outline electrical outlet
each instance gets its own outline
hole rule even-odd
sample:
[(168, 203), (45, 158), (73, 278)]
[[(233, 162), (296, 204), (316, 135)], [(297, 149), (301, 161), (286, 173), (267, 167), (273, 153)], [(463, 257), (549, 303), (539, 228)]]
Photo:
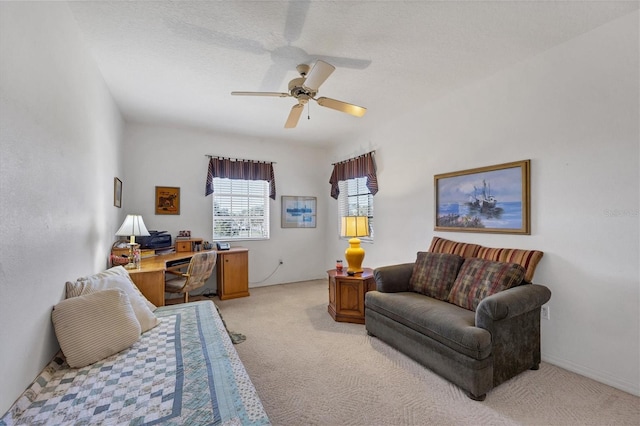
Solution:
[(541, 315), (542, 319), (550, 320), (550, 307), (547, 305), (543, 305), (541, 308)]

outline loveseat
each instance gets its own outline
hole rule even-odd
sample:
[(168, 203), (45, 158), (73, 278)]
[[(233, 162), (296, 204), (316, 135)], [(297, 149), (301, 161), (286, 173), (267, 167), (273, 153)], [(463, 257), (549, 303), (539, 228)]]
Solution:
[(428, 252), (418, 252), (416, 262), (381, 267), (374, 270), (377, 290), (365, 293), (365, 324), (367, 332), (407, 355), (464, 390), (470, 398), (481, 401), (492, 388), (528, 369), (538, 370), (540, 359), (540, 307), (550, 299), (551, 293), (547, 287), (531, 283), (535, 269), (543, 255), (541, 251), (486, 247), (434, 237)]

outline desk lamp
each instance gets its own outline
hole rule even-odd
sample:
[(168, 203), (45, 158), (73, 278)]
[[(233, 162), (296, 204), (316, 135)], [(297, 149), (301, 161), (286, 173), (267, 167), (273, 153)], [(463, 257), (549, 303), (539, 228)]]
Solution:
[(364, 250), (360, 245), (360, 241), (358, 237), (368, 236), (369, 232), (368, 217), (364, 216), (347, 216), (341, 218), (341, 231), (340, 235), (344, 237), (350, 237), (349, 244), (349, 248), (346, 249), (345, 256), (348, 265), (347, 272), (348, 275), (353, 275), (363, 272), (362, 265), (361, 267), (365, 254)]
[(135, 236), (149, 236), (150, 234), (145, 225), (141, 215), (127, 215), (123, 223), (116, 233), (115, 236), (129, 236), (130, 238), (129, 248), (130, 246), (129, 257), (130, 262), (124, 268), (131, 269), (139, 267), (139, 259), (134, 254), (135, 240)]

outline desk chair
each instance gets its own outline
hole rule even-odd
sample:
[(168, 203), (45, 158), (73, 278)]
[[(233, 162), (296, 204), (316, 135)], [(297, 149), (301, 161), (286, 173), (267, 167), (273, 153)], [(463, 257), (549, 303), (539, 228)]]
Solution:
[(176, 277), (165, 280), (165, 291), (171, 293), (182, 293), (184, 298), (184, 303), (188, 303), (189, 292), (197, 288), (204, 286), (207, 279), (211, 276), (216, 263), (217, 255), (214, 250), (209, 252), (204, 252), (193, 255), (188, 266), (186, 273), (175, 271), (167, 270), (166, 274), (176, 275)]

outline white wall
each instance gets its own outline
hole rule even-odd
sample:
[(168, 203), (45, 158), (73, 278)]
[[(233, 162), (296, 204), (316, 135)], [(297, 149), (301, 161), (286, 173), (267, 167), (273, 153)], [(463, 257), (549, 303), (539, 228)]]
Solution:
[[(438, 233), (441, 237), (491, 246), (539, 249), (545, 252), (534, 281), (549, 286), (553, 294), (550, 302), (551, 320), (542, 322), (542, 357), (549, 362), (638, 395), (640, 391), (639, 236), (639, 52), (638, 15), (637, 11), (562, 45), (428, 105), (401, 120), (383, 125), (364, 139), (334, 149), (331, 161), (347, 158), (354, 150), (364, 152), (360, 145), (377, 150), (379, 192), (375, 197), (376, 242), (365, 245), (367, 267), (413, 261), (417, 250), (426, 250), (434, 233), (433, 175), (531, 158), (532, 232), (530, 236), (466, 233)], [(335, 238), (329, 240), (330, 252), (341, 253), (346, 245)], [(334, 225), (329, 234), (337, 233)]]
[(122, 219), (120, 209), (113, 207), (113, 177), (120, 175), (121, 137), (122, 120), (95, 66), (83, 46), (75, 23), (65, 3), (13, 3), (1, 2), (0, 7), (0, 188), (1, 196), (0, 215), (0, 413), (4, 413), (59, 349), (50, 320), (51, 307), (62, 299), (65, 281), (104, 269), (113, 235)]
[[(210, 132), (140, 124), (129, 124), (125, 130), (125, 171), (123, 209), (126, 213), (141, 213), (148, 229), (168, 231), (174, 239), (179, 230), (190, 229), (192, 235), (212, 242), (212, 198), (204, 196), (208, 162), (207, 154), (263, 161), (275, 161), (274, 168), (277, 196), (275, 201), (270, 201), (270, 240), (232, 242), (232, 246), (249, 247), (249, 275), (250, 287), (325, 277), (327, 268), (325, 259), (326, 195), (329, 190), (329, 175), (324, 175), (322, 166), (327, 163), (325, 150), (297, 145)], [(300, 229), (280, 228), (281, 195), (308, 196), (317, 197), (319, 214), (316, 228)], [(154, 215), (155, 186), (180, 187), (180, 215)], [(215, 289), (215, 278), (211, 277), (206, 288)], [(284, 263), (274, 274), (281, 258)]]

